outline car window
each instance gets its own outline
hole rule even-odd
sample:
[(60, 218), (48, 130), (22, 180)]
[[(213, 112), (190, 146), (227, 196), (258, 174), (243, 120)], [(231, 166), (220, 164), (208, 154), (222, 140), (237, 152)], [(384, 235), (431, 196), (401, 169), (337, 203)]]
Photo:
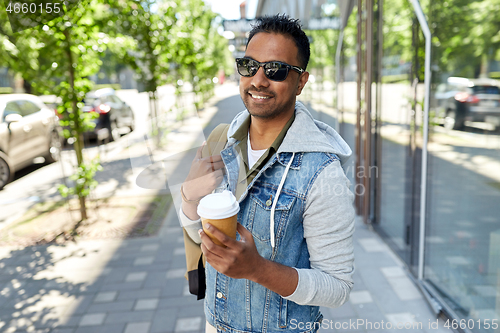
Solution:
[(440, 84), (437, 87), (436, 92), (438, 93), (442, 93), (446, 91), (446, 84), (442, 84), (444, 83)]
[(2, 117), (2, 121), (4, 121), (6, 116), (10, 114), (18, 114), (22, 115), (21, 110), (18, 105), (15, 101), (12, 101), (7, 103)]
[(100, 103), (101, 104), (108, 103), (112, 100), (109, 99), (109, 96), (104, 95), (99, 97)]
[(96, 98), (90, 97), (86, 97), (83, 102), (84, 102), (85, 105), (92, 106), (96, 103)]
[(21, 115), (23, 116), (27, 116), (36, 112), (40, 111), (40, 107), (33, 103), (33, 102), (25, 100), (22, 100), (17, 102), (21, 110)]
[(110, 97), (112, 101), (116, 103), (121, 105), (123, 102), (116, 96), (112, 95), (108, 96)]
[(475, 86), (471, 89), (473, 89), (474, 94), (500, 94), (500, 88), (495, 86)]

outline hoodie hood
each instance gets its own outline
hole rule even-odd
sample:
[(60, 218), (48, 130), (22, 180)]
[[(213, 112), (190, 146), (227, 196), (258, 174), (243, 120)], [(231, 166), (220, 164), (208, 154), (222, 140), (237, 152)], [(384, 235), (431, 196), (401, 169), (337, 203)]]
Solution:
[[(339, 157), (341, 164), (345, 164), (353, 152), (348, 145), (340, 135), (332, 128), (328, 125), (324, 123), (314, 119), (310, 113), (301, 102), (296, 102), (295, 107), (295, 119), (287, 133), (277, 152), (278, 154), (284, 152), (296, 153), (303, 152), (322, 152), (335, 154)], [(250, 115), (248, 111), (244, 110), (237, 115), (232, 122), (227, 133), (229, 145), (234, 144), (236, 140), (231, 137), (241, 125)]]

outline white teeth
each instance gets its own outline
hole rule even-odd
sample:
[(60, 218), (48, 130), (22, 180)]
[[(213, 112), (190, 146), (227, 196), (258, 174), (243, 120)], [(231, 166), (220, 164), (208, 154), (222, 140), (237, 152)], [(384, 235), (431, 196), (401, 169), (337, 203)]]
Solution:
[(261, 99), (267, 99), (271, 97), (261, 96), (252, 94), (250, 95), (254, 98)]

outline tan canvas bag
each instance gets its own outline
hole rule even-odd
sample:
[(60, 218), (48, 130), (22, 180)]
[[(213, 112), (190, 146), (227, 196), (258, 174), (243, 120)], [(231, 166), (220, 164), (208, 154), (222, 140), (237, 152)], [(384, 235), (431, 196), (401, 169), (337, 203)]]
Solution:
[[(205, 295), (206, 286), (205, 281), (205, 259), (203, 255), (199, 244), (196, 244), (188, 235), (184, 228), (183, 229), (185, 250), (186, 256), (186, 264), (187, 270), (185, 276), (189, 283), (189, 290), (191, 294), (196, 295), (198, 300), (203, 299)], [(207, 143), (202, 152), (202, 158), (219, 154), (224, 148), (227, 142), (227, 133), (229, 128), (229, 124), (220, 124), (213, 130), (207, 139)]]

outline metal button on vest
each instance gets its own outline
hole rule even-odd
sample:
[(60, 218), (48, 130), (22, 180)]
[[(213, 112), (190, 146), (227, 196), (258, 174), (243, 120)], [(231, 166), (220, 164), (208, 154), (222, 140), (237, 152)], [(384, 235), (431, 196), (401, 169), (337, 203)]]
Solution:
[(266, 206), (271, 206), (272, 205), (272, 201), (271, 200), (267, 200), (266, 202)]
[(221, 292), (217, 292), (217, 298), (219, 298), (219, 299), (223, 297), (223, 294)]

